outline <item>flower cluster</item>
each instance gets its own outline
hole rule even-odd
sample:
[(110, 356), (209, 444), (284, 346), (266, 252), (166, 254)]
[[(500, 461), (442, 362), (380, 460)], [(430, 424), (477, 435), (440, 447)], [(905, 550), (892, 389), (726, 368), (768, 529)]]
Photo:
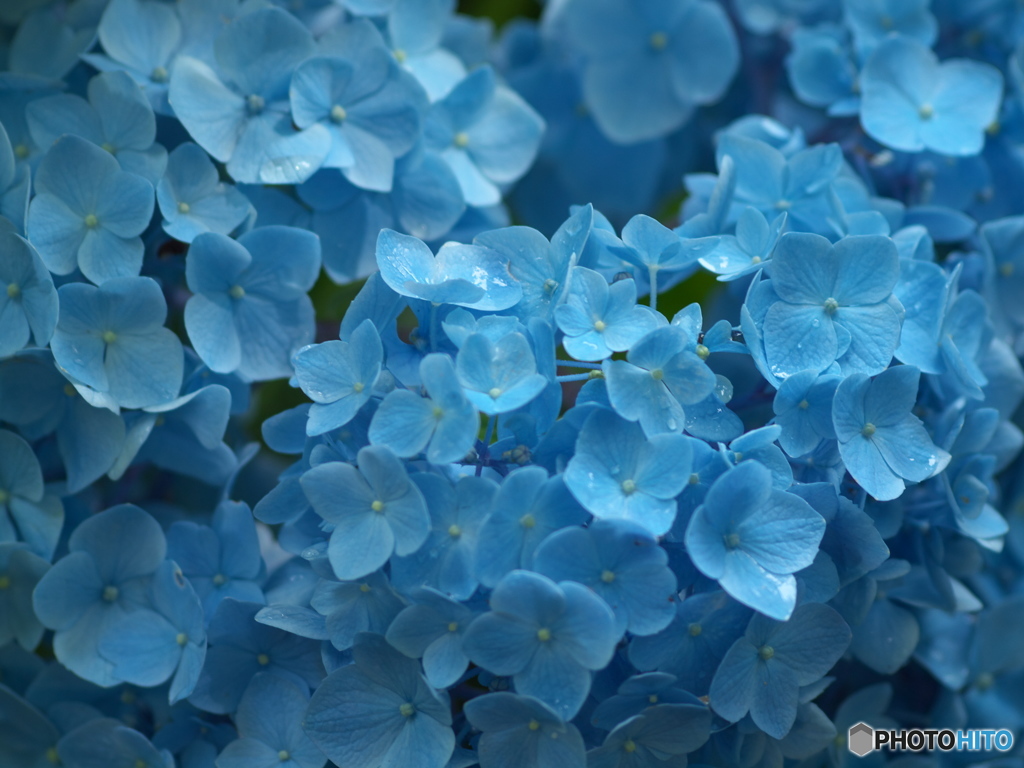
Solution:
[[(966, 0), (548, 0), (540, 20), (517, 19), (501, 28), (455, 12), (454, 0), (20, 0), (1, 4), (0, 91), (0, 766), (90, 768), (631, 768), (845, 766), (849, 726), (1024, 729), (1024, 366), (1024, 13), (1017, 4)], [(952, 764), (1018, 767), (1024, 751), (968, 756)]]

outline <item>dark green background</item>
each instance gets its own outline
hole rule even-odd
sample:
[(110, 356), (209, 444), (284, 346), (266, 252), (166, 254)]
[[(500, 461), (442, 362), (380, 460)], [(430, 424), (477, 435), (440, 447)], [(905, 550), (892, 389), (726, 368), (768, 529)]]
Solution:
[(541, 6), (537, 0), (460, 0), (458, 7), (459, 12), (472, 15), (489, 17), (499, 26), (515, 17), (536, 17), (540, 16)]

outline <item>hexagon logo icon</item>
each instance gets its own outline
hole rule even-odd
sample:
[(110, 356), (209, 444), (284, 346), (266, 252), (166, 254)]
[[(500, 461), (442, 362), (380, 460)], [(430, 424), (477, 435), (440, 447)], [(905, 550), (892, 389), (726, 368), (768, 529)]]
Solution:
[(850, 728), (848, 732), (848, 745), (849, 751), (858, 756), (863, 757), (874, 750), (874, 744), (873, 731), (872, 727), (863, 722), (859, 722)]

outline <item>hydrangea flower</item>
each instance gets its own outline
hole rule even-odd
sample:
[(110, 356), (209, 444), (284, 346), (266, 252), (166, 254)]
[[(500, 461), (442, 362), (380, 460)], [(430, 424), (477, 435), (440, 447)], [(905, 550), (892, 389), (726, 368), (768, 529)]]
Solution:
[(832, 420), (832, 403), (836, 388), (842, 380), (840, 376), (821, 376), (811, 369), (789, 376), (783, 381), (773, 402), (773, 409), (776, 415), (775, 421), (782, 429), (778, 439), (781, 446), (790, 456), (799, 457), (812, 452), (823, 440), (836, 438)]
[(833, 245), (821, 236), (808, 233), (788, 233), (781, 239), (772, 262), (771, 280), (757, 285), (764, 291), (774, 291), (777, 300), (771, 302), (763, 318), (762, 327), (765, 361), (771, 375), (783, 379), (804, 370), (825, 372), (836, 362), (843, 373), (878, 374), (888, 366), (899, 342), (902, 307), (892, 294), (899, 275), (898, 253), (892, 241), (886, 237), (869, 235), (847, 237)]
[(843, 161), (841, 149), (835, 144), (825, 144), (801, 149), (788, 155), (779, 148), (755, 137), (736, 133), (726, 133), (718, 143), (716, 154), (720, 175), (724, 175), (726, 158), (730, 158), (735, 171), (735, 186), (732, 194), (733, 206), (748, 205), (760, 211), (767, 218), (786, 213), (791, 230), (824, 234), (831, 232), (826, 224), (831, 213), (827, 199), (827, 191), (838, 175)]
[(812, 603), (800, 607), (788, 621), (781, 623), (757, 614), (752, 618), (743, 637), (736, 640), (719, 667), (711, 686), (710, 705), (717, 713), (735, 723), (749, 712), (755, 724), (772, 737), (782, 740), (795, 722), (801, 686), (811, 685), (823, 677), (844, 652), (850, 641), (850, 629), (836, 611), (822, 604)]
[(585, 746), (582, 736), (574, 725), (566, 722), (550, 707), (538, 699), (509, 692), (497, 692), (468, 701), (464, 710), (471, 724), (482, 732), (478, 748), (480, 759), (490, 764), (513, 768), (528, 768), (532, 766), (562, 766), (566, 768), (575, 768), (586, 764)]
[(376, 571), (364, 578), (349, 582), (320, 581), (309, 600), (311, 607), (325, 618), (324, 627), (329, 640), (337, 650), (349, 650), (352, 646), (360, 632), (382, 634), (387, 631), (404, 607), (403, 600), (391, 586), (386, 575), (381, 571)]
[(682, 431), (685, 421), (684, 406), (698, 404), (711, 394), (717, 382), (713, 373), (696, 353), (696, 346), (682, 327), (672, 325), (655, 329), (631, 347), (625, 360), (605, 360), (602, 367), (608, 385), (608, 398), (618, 414), (632, 421), (637, 421), (649, 437), (664, 433), (677, 433)]
[(244, 194), (234, 186), (220, 181), (216, 168), (206, 153), (197, 145), (187, 142), (176, 147), (168, 158), (166, 171), (156, 188), (157, 203), (164, 218), (162, 226), (169, 235), (181, 241), (190, 243), (199, 235), (208, 231), (228, 236), (256, 214), (254, 209)]
[(94, 53), (86, 54), (83, 58), (102, 71), (122, 70), (141, 86), (153, 109), (162, 114), (172, 114), (166, 99), (173, 59), (182, 41), (183, 28), (176, 9), (152, 0), (111, 0), (98, 25), (98, 37), (103, 49), (103, 54)]
[(739, 464), (721, 476), (710, 489), (702, 505), (695, 510), (686, 532), (686, 546), (695, 566), (712, 579), (716, 579), (727, 592), (742, 603), (778, 620), (787, 620), (796, 606), (796, 580), (792, 574), (810, 565), (813, 561), (825, 530), (825, 520), (799, 497), (772, 488), (771, 474), (761, 463), (751, 460)]
[(571, 719), (582, 705), (590, 688), (590, 670), (603, 668), (610, 660), (619, 636), (611, 609), (589, 589), (574, 582), (555, 583), (546, 577), (527, 571), (516, 570), (506, 575), (490, 594), (491, 611), (474, 620), (463, 638), (463, 649), (470, 659), (496, 674), (512, 676), (518, 692), (539, 699), (565, 719)]
[(434, 354), (425, 356), (420, 364), (420, 379), (428, 397), (422, 397), (408, 390), (396, 390), (388, 394), (375, 413), (370, 425), (369, 435), (372, 444), (386, 445), (400, 457), (410, 458), (422, 452), (432, 464), (441, 464), (457, 461), (465, 457), (475, 443), (479, 426), (479, 413), (464, 393), (450, 358), (444, 355)]
[(225, 501), (220, 503), (215, 510), (209, 527), (186, 520), (176, 521), (167, 530), (168, 557), (176, 563), (191, 585), (201, 602), (207, 623), (213, 618), (221, 601), (229, 597), (240, 601), (261, 603), (265, 601), (259, 583), (264, 567), (255, 525), (249, 508), (245, 503)]
[(90, 80), (88, 86), (88, 102), (72, 94), (59, 94), (34, 101), (26, 108), (26, 118), (35, 143), (42, 148), (49, 148), (64, 135), (78, 136), (91, 142), (114, 156), (122, 170), (138, 175), (154, 185), (160, 180), (167, 163), (167, 150), (155, 141), (157, 128), (152, 107), (133, 79), (122, 71), (102, 72)]
[(906, 481), (920, 482), (942, 471), (950, 461), (950, 454), (935, 446), (920, 420), (912, 412), (917, 395), (920, 371), (911, 365), (890, 368), (872, 379), (863, 374), (855, 374), (843, 380), (837, 389), (833, 403), (833, 419), (841, 454), (848, 470), (867, 493), (880, 500), (896, 499), (904, 492)]
[(602, 409), (593, 413), (583, 425), (576, 443), (576, 452), (565, 471), (565, 481), (568, 488), (584, 507), (598, 518), (628, 520), (638, 524), (655, 536), (663, 535), (671, 528), (676, 512), (675, 498), (683, 489), (689, 479), (691, 449), (688, 440), (681, 435), (661, 434), (646, 438), (638, 425), (628, 422), (611, 412)]
[(32, 594), (35, 586), (50, 567), (49, 563), (22, 544), (6, 542), (0, 544), (0, 584), (4, 585), (0, 593), (0, 615), (4, 616), (0, 624), (0, 645), (6, 645), (14, 641), (27, 651), (33, 651), (39, 644), (45, 630), (33, 611)]
[(578, 266), (573, 268), (569, 292), (565, 302), (555, 308), (555, 320), (559, 328), (565, 335), (563, 345), (568, 353), (578, 360), (602, 360), (616, 352), (626, 351), (657, 325), (656, 316), (648, 309), (636, 304), (636, 286), (634, 280), (621, 280), (609, 285), (603, 276), (592, 270)]
[(433, 768), (445, 765), (455, 746), (448, 695), (432, 688), (422, 676), (419, 664), (390, 647), (379, 635), (361, 634), (352, 650), (354, 663), (332, 672), (314, 694), (303, 722), (304, 730), (331, 761), (356, 768), (372, 768), (387, 762), (408, 764), (414, 768)]
[(986, 128), (996, 120), (1002, 95), (1002, 78), (998, 70), (990, 65), (973, 60), (955, 59), (940, 63), (932, 50), (911, 37), (896, 35), (880, 43), (866, 63), (860, 79), (862, 93), (861, 122), (868, 134), (883, 144), (902, 151), (917, 152), (927, 149), (944, 155), (967, 156), (979, 154), (983, 146)]
[(702, 0), (692, 0), (651, 13), (638, 9), (625, 0), (602, 0), (596, 3), (570, 2), (562, 12), (568, 38), (585, 59), (582, 81), (585, 100), (602, 130), (618, 143), (632, 143), (661, 136), (681, 126), (691, 115), (695, 105), (713, 102), (721, 96), (737, 71), (739, 60), (738, 44), (725, 12), (716, 4)]
[(57, 365), (79, 388), (84, 397), (90, 389), (115, 407), (136, 408), (166, 403), (176, 397), (182, 382), (184, 363), (181, 343), (173, 332), (163, 326), (166, 318), (166, 304), (161, 290), (154, 280), (142, 277), (113, 278), (97, 288), (80, 282), (65, 284), (59, 289), (60, 311), (51, 346)]
[(415, 594), (416, 602), (401, 611), (387, 629), (386, 640), (393, 646), (410, 658), (421, 658), (426, 679), (437, 688), (446, 688), (456, 683), (465, 672), (470, 661), (462, 649), (462, 639), (476, 614), (472, 610), (456, 601), (442, 596), (430, 590), (423, 590)]
[(316, 512), (333, 526), (328, 553), (334, 573), (341, 579), (357, 579), (377, 570), (394, 554), (401, 556), (413, 554), (427, 540), (430, 524), (425, 501), (417, 486), (410, 481), (401, 461), (386, 447), (367, 447), (360, 450), (357, 459), (358, 469), (347, 463), (331, 462), (314, 467), (301, 477), (302, 488)]
[(185, 307), (185, 325), (197, 352), (210, 369), (218, 373), (236, 372), (246, 380), (260, 380), (284, 377), (291, 374), (290, 358), (293, 352), (313, 339), (313, 307), (307, 295), (320, 270), (320, 240), (311, 233), (289, 227), (271, 226), (251, 231), (236, 241), (216, 233), (205, 233), (195, 238), (186, 258), (186, 275), (189, 288), (194, 293)]
[(4, 286), (0, 291), (0, 358), (10, 356), (24, 347), (31, 337), (37, 347), (43, 347), (48, 344), (56, 326), (58, 311), (57, 295), (52, 280), (37, 251), (31, 244), (14, 233), (0, 231), (0, 285)]
[(37, 249), (47, 268), (56, 274), (67, 275), (79, 268), (85, 277), (98, 284), (116, 278), (131, 277), (140, 274), (143, 257), (143, 245), (140, 236), (150, 221), (154, 206), (153, 187), (144, 178), (122, 170), (110, 153), (77, 136), (67, 136), (59, 139), (47, 153), (40, 165), (34, 180), (36, 195), (30, 204), (27, 225), (28, 239)]
[(292, 362), (299, 387), (313, 400), (306, 426), (307, 434), (314, 436), (339, 428), (348, 423), (371, 397), (382, 368), (383, 350), (379, 334), (371, 319), (361, 322), (346, 340), (329, 341), (301, 348), (293, 354)]
[(239, 732), (239, 739), (228, 744), (217, 758), (217, 764), (222, 768), (242, 768), (254, 763), (280, 765), (284, 768), (321, 768), (326, 762), (324, 755), (302, 729), (302, 720), (308, 705), (308, 694), (289, 680), (267, 673), (256, 674), (240, 700), (234, 720)]
[(663, 629), (675, 618), (676, 577), (667, 566), (668, 555), (644, 528), (629, 522), (614, 520), (594, 520), (587, 528), (566, 527), (549, 535), (535, 553), (533, 569), (555, 581), (574, 581), (590, 587), (612, 608), (620, 632), (627, 630), (636, 635), (651, 635)]
[(467, 205), (490, 206), (501, 201), (500, 186), (515, 181), (525, 173), (536, 154), (545, 124), (535, 111), (513, 91), (497, 83), (494, 71), (488, 66), (481, 66), (470, 73), (443, 98), (434, 103), (424, 128), (424, 139), (427, 148), (437, 151), (455, 174)]
[(295, 17), (278, 8), (270, 7), (242, 15), (220, 32), (213, 44), (215, 67), (191, 56), (178, 56), (172, 70), (168, 97), (176, 115), (195, 141), (225, 166), (234, 181), (245, 183), (301, 183), (320, 167), (330, 147), (330, 135), (323, 126), (315, 125), (304, 131), (296, 131), (292, 126), (288, 90), (293, 70), (315, 50), (311, 35)]
[(228, 598), (222, 601), (207, 630), (207, 659), (194, 691), (189, 700), (196, 707), (215, 714), (225, 714), (237, 711), (240, 702), (253, 677), (258, 673), (270, 673), (311, 689), (319, 685), (324, 676), (324, 668), (319, 643), (255, 621), (261, 605)]
[(174, 562), (167, 560), (160, 564), (153, 576), (149, 591), (149, 600), (154, 610), (143, 608), (119, 617), (112, 624), (99, 643), (99, 653), (113, 665), (112, 674), (116, 679), (147, 687), (159, 685), (172, 678), (169, 695), (172, 704), (190, 695), (197, 682), (205, 659), (206, 643), (202, 606), (193, 588)]
[(95, 407), (79, 394), (77, 389), (58, 371), (51, 354), (40, 351), (26, 351), (6, 361), (0, 368), (0, 419), (16, 426), (27, 438), (34, 440), (44, 435), (55, 434), (58, 453), (64, 465), (66, 487), (70, 493), (77, 493), (108, 471), (121, 454), (126, 434), (125, 422), (121, 416), (104, 407)]
[[(475, 558), (480, 542), (480, 531), (492, 509), (492, 501), (498, 489), (494, 482), (486, 478), (462, 477), (453, 485), (437, 475), (419, 473), (414, 480), (426, 499), (431, 518), (431, 533), (422, 548), (410, 556), (392, 558), (391, 571), (395, 582), (405, 591), (416, 585), (425, 585), (461, 600), (468, 600), (478, 587)], [(503, 553), (508, 571), (519, 565), (519, 549), (527, 549), (523, 543)], [(492, 531), (498, 527), (500, 515), (491, 524)], [(548, 530), (547, 521), (542, 520), (541, 529)], [(523, 527), (524, 540), (530, 532)]]
[(392, 290), (402, 295), (434, 302), (451, 304), (489, 311), (503, 310), (515, 305), (522, 296), (522, 289), (517, 281), (512, 278), (501, 255), (484, 247), (451, 243), (442, 246), (435, 257), (426, 244), (416, 238), (385, 229), (380, 234), (377, 241), (377, 262), (384, 280)]
[(931, 46), (935, 41), (938, 30), (937, 20), (929, 9), (927, 0), (912, 0), (908, 2), (899, 2), (895, 0), (845, 0), (843, 7), (845, 20), (856, 40), (859, 49), (863, 52), (868, 52), (876, 45), (895, 34), (916, 40), (926, 46)]
[(494, 344), (486, 335), (479, 333), (471, 334), (463, 344), (456, 359), (456, 370), (466, 397), (475, 408), (490, 416), (515, 410), (527, 404), (539, 395), (548, 383), (546, 378), (538, 372), (535, 357), (525, 336), (517, 331), (505, 335)]
[(493, 588), (507, 572), (520, 568), (531, 568), (536, 548), (551, 532), (568, 526), (582, 524), (588, 515), (569, 491), (562, 476), (548, 477), (548, 473), (541, 467), (524, 467), (509, 474), (495, 495), (487, 516), (480, 527), (477, 537), (475, 574), (482, 585)]
[[(642, 713), (621, 722), (608, 734), (602, 745), (588, 753), (588, 764), (608, 768), (624, 768), (635, 765), (655, 766), (698, 750), (707, 740), (710, 735), (711, 713), (707, 707), (691, 704), (670, 704), (666, 703), (647, 708)], [(663, 759), (662, 755), (669, 755), (668, 761)]]
[(160, 525), (149, 514), (131, 504), (123, 504), (89, 518), (77, 526), (68, 541), (69, 553), (52, 567), (38, 583), (33, 594), (33, 608), (44, 626), (55, 631), (53, 643), (54, 653), (63, 665), (80, 677), (98, 685), (111, 686), (120, 682), (115, 665), (100, 654), (99, 649), (124, 617), (148, 605), (147, 591), (150, 579), (160, 566), (166, 552), (166, 541)]
[(322, 165), (326, 168), (339, 168), (344, 176), (357, 187), (380, 192), (391, 192), (395, 159), (402, 156), (412, 148), (420, 132), (422, 117), (427, 108), (426, 95), (416, 80), (401, 69), (384, 47), (366, 46), (347, 55), (348, 51), (339, 51), (339, 56), (321, 56), (310, 58), (298, 66), (291, 80), (290, 99), (295, 122), (301, 130), (320, 124), (331, 134), (331, 147)]

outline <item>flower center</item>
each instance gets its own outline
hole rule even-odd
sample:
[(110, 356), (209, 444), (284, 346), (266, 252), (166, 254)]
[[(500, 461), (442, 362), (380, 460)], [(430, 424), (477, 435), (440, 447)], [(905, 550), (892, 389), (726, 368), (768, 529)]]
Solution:
[(448, 534), (453, 538), (459, 538), (462, 533), (461, 529), (457, 524), (452, 524), (448, 529)]
[(637, 747), (635, 742), (632, 740), (628, 740), (624, 742), (623, 746), (624, 752), (631, 753), (635, 752)]
[(21, 291), (20, 286), (16, 283), (9, 283), (6, 290), (9, 298), (14, 299), (20, 295)]
[(457, 622), (450, 622), (448, 625), (448, 631), (451, 632), (455, 632), (458, 630), (458, 626), (459, 626)]
[(246, 103), (249, 114), (254, 116), (261, 114), (265, 107), (265, 101), (263, 97), (257, 94), (251, 94), (246, 98)]
[(290, 753), (286, 750), (279, 750), (278, 757), (281, 762), (285, 762), (291, 759)]
[(698, 344), (695, 350), (698, 357), (702, 360), (707, 360), (710, 355), (710, 351), (709, 348), (702, 344)]
[(1001, 274), (1005, 277), (1011, 277), (1014, 273), (1014, 264), (1010, 262), (1005, 262), (1000, 265), (999, 270)]
[(4, 590), (8, 589), (11, 585), (11, 578), (5, 574), (0, 577), (0, 590)]
[(179, 646), (183, 646), (187, 644), (188, 640), (188, 636), (184, 633), (178, 633), (176, 637), (176, 642)]
[(152, 70), (150, 77), (151, 81), (158, 83), (168, 82), (169, 76), (167, 69), (161, 66), (157, 66)]
[(392, 52), (397, 62), (401, 64), (405, 62), (407, 58), (406, 52), (402, 49), (396, 49)]
[(869, 438), (873, 436), (877, 431), (875, 426), (871, 423), (865, 423), (862, 428), (861, 432), (864, 437)]
[(523, 528), (528, 529), (532, 529), (537, 524), (533, 515), (529, 513), (520, 518), (520, 524)]
[(696, 623), (690, 623), (688, 627), (688, 632), (691, 637), (695, 637), (699, 636), (702, 632), (702, 624)]
[(104, 143), (100, 145), (102, 149), (113, 155), (116, 155), (117, 151), (116, 147), (108, 142), (104, 142)]
[(372, 510), (377, 513), (383, 513), (385, 505), (382, 500), (374, 500), (371, 505)]
[(691, 473), (688, 479), (688, 484), (695, 485), (700, 483), (700, 477), (698, 473)]
[(400, 706), (399, 710), (402, 715), (407, 718), (415, 714), (416, 710), (413, 704), (406, 702)]
[(839, 309), (839, 304), (837, 300), (829, 296), (825, 301), (823, 305), (826, 313), (830, 315), (835, 313)]
[(243, 298), (246, 294), (245, 289), (241, 286), (236, 284), (231, 287), (228, 292), (231, 297), (235, 299), (239, 299)]
[(766, 661), (773, 658), (775, 651), (771, 646), (765, 645), (758, 648), (758, 654), (761, 659)]
[(103, 331), (102, 338), (105, 344), (112, 344), (118, 339), (116, 332), (111, 330)]
[(594, 329), (599, 332), (603, 332), (607, 327), (606, 323), (601, 320), (597, 320), (594, 324)]
[(805, 399), (804, 399), (799, 402), (798, 407), (802, 410), (807, 410), (809, 407), (809, 401)]
[(112, 603), (118, 599), (119, 591), (117, 587), (112, 585), (109, 585), (103, 588), (102, 598), (105, 602)]
[(257, 661), (260, 666), (267, 666), (270, 662), (270, 657), (266, 654), (262, 653), (257, 656)]
[(352, 385), (353, 392), (357, 394), (361, 393), (365, 390), (365, 385), (361, 382), (357, 382)]
[(726, 534), (723, 538), (725, 545), (728, 549), (735, 549), (739, 546), (740, 542), (740, 538), (737, 533), (733, 532), (733, 533)]
[(537, 632), (537, 637), (539, 641), (543, 642), (547, 642), (551, 640), (552, 635), (550, 629), (546, 628), (540, 628)]
[(930, 120), (934, 115), (934, 108), (930, 103), (926, 103), (921, 105), (919, 109), (919, 115), (922, 120)]
[(186, 202), (179, 202), (177, 205), (177, 209), (180, 214), (188, 214), (190, 211), (190, 205)]
[(334, 123), (341, 124), (347, 117), (347, 111), (340, 105), (335, 104), (330, 111), (330, 118)]
[(19, 144), (15, 146), (14, 151), (15, 154), (18, 159), (25, 159), (29, 156), (30, 152), (29, 147), (25, 144)]
[(534, 719), (531, 719), (528, 724), (529, 730), (534, 731), (538, 730), (540, 727), (540, 723)]
[(217, 573), (212, 579), (212, 583), (216, 586), (221, 586), (226, 583), (227, 579), (225, 575), (221, 573)]
[(607, 569), (602, 572), (601, 577), (602, 582), (607, 583), (612, 583), (616, 577), (615, 573)]
[(455, 147), (461, 148), (465, 148), (469, 145), (470, 141), (468, 134), (464, 132), (458, 132), (453, 138), (453, 143)]
[(543, 284), (543, 290), (547, 293), (552, 295), (559, 286), (559, 282), (553, 279), (547, 278)]
[(664, 376), (663, 370), (659, 368), (660, 369), (654, 369), (650, 371), (650, 374), (653, 379), (657, 381), (661, 381)]
[(98, 226), (98, 219), (95, 214), (87, 214), (84, 219), (84, 223), (87, 228), (92, 229)]
[(668, 38), (664, 32), (659, 31), (652, 34), (649, 39), (649, 43), (651, 48), (656, 51), (662, 50), (667, 46)]
[(631, 479), (626, 480), (622, 481), (621, 486), (623, 492), (627, 495), (634, 493), (637, 489), (635, 481)]
[(493, 399), (497, 399), (502, 394), (502, 390), (497, 387), (493, 387), (488, 392), (489, 396)]

